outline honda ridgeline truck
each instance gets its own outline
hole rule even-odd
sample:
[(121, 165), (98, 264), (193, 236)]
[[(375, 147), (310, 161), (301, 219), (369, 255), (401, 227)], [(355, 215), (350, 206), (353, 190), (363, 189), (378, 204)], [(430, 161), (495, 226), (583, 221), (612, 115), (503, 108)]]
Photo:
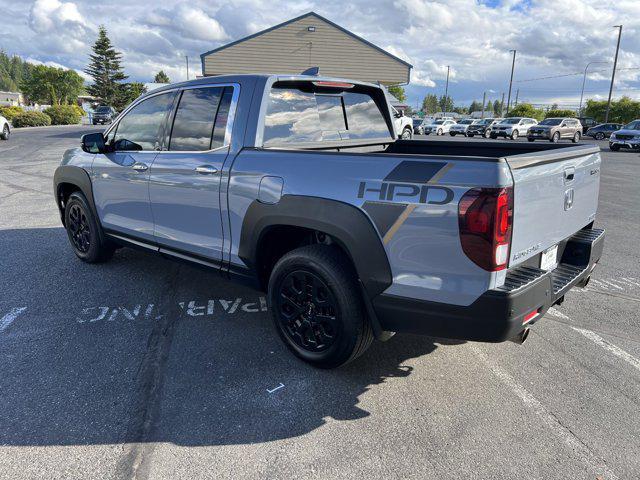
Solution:
[(107, 261), (120, 246), (133, 246), (214, 270), (225, 278), (237, 279), (267, 292), (270, 314), (281, 339), (294, 354), (316, 366), (331, 369), (363, 354), (374, 338), (387, 339), (394, 332), (408, 332), (456, 339), (495, 342), (511, 339), (522, 342), (533, 325), (575, 285), (586, 285), (603, 249), (604, 230), (594, 228), (599, 193), (600, 161), (599, 147), (583, 145), (418, 141), (397, 139), (390, 107), (379, 85), (314, 76), (236, 75), (211, 77), (163, 87), (140, 97), (119, 115), (104, 133), (85, 134), (80, 147), (66, 151), (54, 177), (55, 198), (74, 253), (85, 262)]

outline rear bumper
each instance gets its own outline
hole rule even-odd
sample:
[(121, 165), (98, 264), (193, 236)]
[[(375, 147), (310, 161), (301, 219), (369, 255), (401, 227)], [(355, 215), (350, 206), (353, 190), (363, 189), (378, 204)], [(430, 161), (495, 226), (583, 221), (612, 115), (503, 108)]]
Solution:
[[(558, 267), (549, 272), (530, 266), (517, 267), (509, 271), (504, 285), (497, 289), (487, 291), (468, 307), (413, 299), (382, 294), (373, 299), (373, 307), (382, 330), (427, 335), (437, 337), (476, 341), (499, 342), (513, 338), (541, 318), (550, 307), (562, 301), (565, 294), (576, 285), (584, 284), (602, 255), (605, 233), (603, 229), (582, 230), (569, 238)], [(533, 311), (538, 311), (537, 315), (525, 324), (523, 318)]]

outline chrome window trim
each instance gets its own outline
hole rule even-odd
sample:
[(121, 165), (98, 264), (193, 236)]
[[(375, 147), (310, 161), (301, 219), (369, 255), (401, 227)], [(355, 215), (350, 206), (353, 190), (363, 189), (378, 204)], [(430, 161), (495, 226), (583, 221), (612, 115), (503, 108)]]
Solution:
[[(206, 154), (229, 148), (231, 144), (231, 137), (240, 91), (240, 84), (233, 82), (227, 83), (210, 83), (184, 86), (172, 88), (154, 93), (153, 92), (140, 98), (133, 102), (120, 114), (109, 128), (103, 134), (105, 138), (110, 134), (112, 129), (116, 128), (122, 118), (124, 118), (129, 111), (139, 104), (148, 99), (156, 96), (172, 92), (180, 93), (185, 90), (206, 88), (227, 87), (232, 87), (233, 90), (225, 132), (224, 145), (213, 149), (189, 151), (183, 150), (118, 150), (119, 153), (124, 153), (133, 152), (137, 154), (143, 153), (164, 154), (162, 153), (185, 154)], [(178, 105), (173, 106), (173, 109), (177, 109)]]

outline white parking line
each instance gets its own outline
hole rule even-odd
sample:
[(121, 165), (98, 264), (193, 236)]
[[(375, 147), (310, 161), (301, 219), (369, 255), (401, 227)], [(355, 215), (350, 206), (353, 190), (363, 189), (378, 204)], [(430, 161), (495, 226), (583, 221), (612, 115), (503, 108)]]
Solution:
[(624, 350), (617, 346), (608, 342), (594, 332), (589, 330), (575, 327), (571, 327), (575, 330), (601, 347), (622, 359), (640, 371), (640, 360), (639, 360)]
[(27, 307), (15, 307), (8, 313), (3, 316), (0, 320), (0, 332), (1, 332), (8, 328), (11, 324), (21, 313), (27, 309)]
[(570, 320), (570, 317), (569, 317), (556, 309), (553, 307), (552, 307), (546, 312), (552, 316), (566, 320)]
[(614, 472), (582, 442), (579, 438), (560, 422), (556, 416), (551, 413), (543, 406), (541, 402), (530, 393), (512, 377), (489, 359), (481, 349), (476, 345), (472, 344), (470, 347), (474, 352), (498, 378), (505, 385), (553, 431), (578, 457), (598, 478), (614, 480), (618, 478)]

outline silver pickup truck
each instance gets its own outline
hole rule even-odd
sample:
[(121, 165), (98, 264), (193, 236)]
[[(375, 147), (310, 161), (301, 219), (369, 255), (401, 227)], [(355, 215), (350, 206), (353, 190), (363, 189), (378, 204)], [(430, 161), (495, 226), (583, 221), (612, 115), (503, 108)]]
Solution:
[(397, 331), (458, 339), (493, 342), (511, 339), (523, 342), (529, 329), (574, 286), (586, 284), (603, 250), (604, 230), (594, 228), (599, 193), (600, 155), (598, 147), (582, 145), (418, 141), (397, 139), (385, 93), (379, 86), (355, 81), (309, 76), (240, 75), (205, 78), (160, 88), (134, 101), (104, 133), (85, 134), (80, 147), (66, 152), (54, 176), (54, 195), (74, 253), (85, 262), (107, 261), (120, 246), (136, 247), (211, 269), (226, 278), (239, 280), (267, 292), (270, 312), (279, 335), (294, 354), (317, 367), (332, 368), (354, 359), (366, 350), (374, 338), (385, 340)]

